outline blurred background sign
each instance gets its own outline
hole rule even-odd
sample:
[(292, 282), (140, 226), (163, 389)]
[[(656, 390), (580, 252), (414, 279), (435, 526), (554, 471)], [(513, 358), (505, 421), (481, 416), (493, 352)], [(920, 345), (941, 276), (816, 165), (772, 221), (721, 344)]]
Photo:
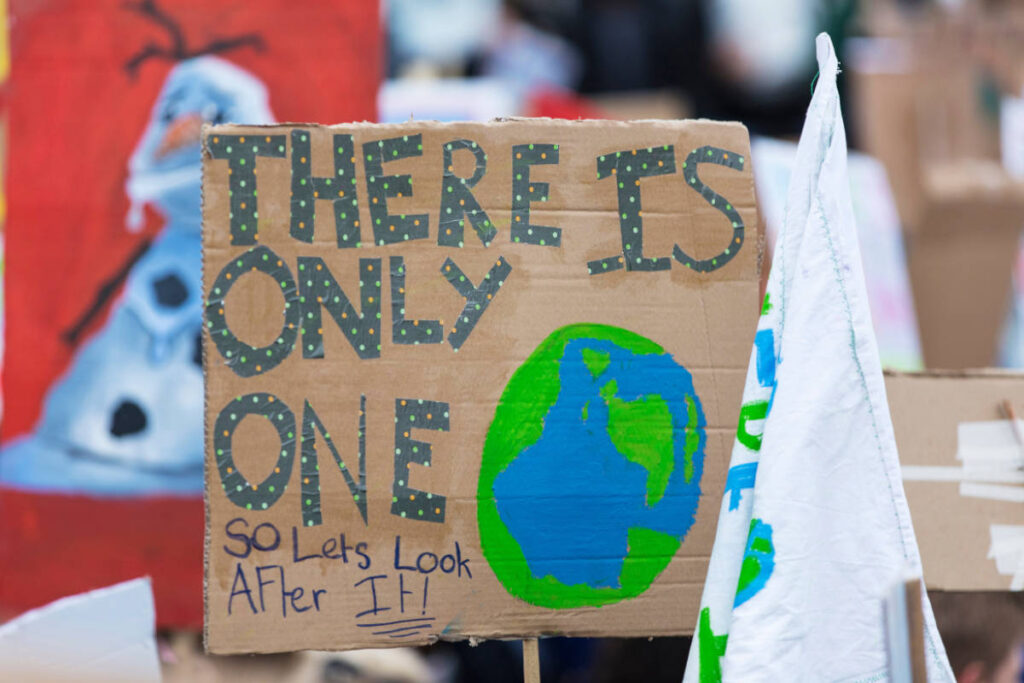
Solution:
[[(919, 370), (923, 365), (910, 285), (907, 275), (903, 242), (899, 219), (884, 167), (876, 160), (865, 155), (851, 152), (848, 158), (848, 170), (852, 200), (873, 324), (883, 366), (901, 370)], [(783, 224), (789, 179), (796, 157), (796, 144), (768, 138), (753, 138), (752, 155), (755, 161), (755, 181), (758, 192), (759, 210), (764, 219), (767, 246), (765, 259), (772, 253), (776, 238)]]
[(850, 43), (847, 63), (853, 97), (851, 111), (861, 148), (881, 161), (888, 170), (905, 235), (909, 268), (925, 364), (935, 368), (965, 368), (1020, 362), (1020, 349), (1000, 348), (1001, 339), (1021, 339), (1021, 317), (1012, 313), (1021, 299), (1024, 285), (1013, 277), (1020, 231), (1024, 221), (1024, 182), (1012, 174), (1013, 161), (1000, 150), (1000, 105), (1005, 101), (1004, 128), (1013, 123), (1012, 98), (1020, 95), (1024, 86), (1024, 12), (1012, 3), (965, 3), (961, 11), (941, 11), (925, 7), (901, 12), (899, 3), (873, 2), (864, 18), (873, 35)]
[(376, 2), (295, 4), (284, 0), (138, 2), (69, 0), (60, 2), (12, 2), (14, 66), (8, 88), (7, 116), (19, 133), (11, 138), (7, 247), (15, 265), (9, 274), (4, 392), (10, 397), (2, 426), (0, 566), (0, 607), (9, 614), (63, 595), (143, 574), (152, 574), (160, 623), (197, 625), (201, 620), (202, 508), (202, 416), (200, 250), (200, 128), (204, 123), (374, 119), (382, 49)]

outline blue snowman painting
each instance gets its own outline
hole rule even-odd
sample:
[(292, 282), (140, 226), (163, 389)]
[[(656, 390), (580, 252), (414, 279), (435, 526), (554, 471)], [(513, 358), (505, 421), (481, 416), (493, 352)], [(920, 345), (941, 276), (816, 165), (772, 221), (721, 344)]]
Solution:
[(130, 203), (126, 229), (141, 230), (144, 206), (149, 205), (165, 219), (160, 233), (129, 271), (122, 294), (100, 331), (79, 346), (66, 373), (54, 383), (45, 399), (40, 419), (31, 433), (12, 442), (0, 454), (0, 484), (30, 490), (73, 492), (105, 496), (168, 494), (198, 495), (203, 489), (203, 400), (201, 354), (201, 193), (200, 128), (204, 122), (273, 123), (266, 88), (257, 77), (221, 58), (209, 54), (178, 61), (166, 78), (147, 125), (129, 161), (126, 190)]

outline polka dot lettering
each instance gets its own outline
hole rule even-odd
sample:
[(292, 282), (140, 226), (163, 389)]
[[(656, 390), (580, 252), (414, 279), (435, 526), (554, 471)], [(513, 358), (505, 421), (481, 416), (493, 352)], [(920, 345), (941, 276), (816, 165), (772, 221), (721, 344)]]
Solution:
[(672, 144), (653, 147), (636, 149), (602, 155), (596, 158), (598, 179), (612, 178), (617, 183), (618, 211), (622, 248), (621, 254), (588, 262), (588, 272), (593, 276), (622, 269), (642, 271), (653, 271), (668, 270), (671, 264), (669, 257), (648, 258), (643, 255), (643, 226), (640, 178), (672, 174), (677, 168)]
[(318, 431), (326, 444), (347, 485), (354, 502), (359, 510), (365, 525), (368, 521), (366, 487), (366, 456), (365, 443), (366, 421), (366, 398), (363, 394), (360, 401), (358, 441), (358, 483), (338, 452), (330, 435), (308, 400), (305, 403), (302, 420), (301, 463), (301, 473), (302, 521), (304, 526), (316, 526), (322, 524), (321, 499), (318, 459), (316, 447), (316, 432)]
[(443, 342), (443, 328), (439, 320), (428, 320), (424, 319), (412, 320), (406, 319), (405, 269), (404, 258), (400, 256), (391, 256), (390, 261), (390, 268), (392, 319), (392, 341), (396, 344), (408, 345), (425, 344), (438, 344)]
[(445, 519), (446, 497), (435, 493), (427, 493), (408, 486), (409, 465), (413, 463), (429, 467), (431, 463), (431, 444), (413, 439), (407, 436), (414, 429), (424, 429), (438, 431), (449, 431), (449, 403), (435, 401), (398, 398), (395, 402), (395, 472), (391, 513), (397, 516), (444, 524)]
[(709, 258), (697, 259), (684, 252), (678, 245), (674, 245), (673, 254), (674, 258), (685, 266), (699, 272), (709, 272), (720, 268), (730, 261), (742, 247), (745, 227), (742, 218), (731, 202), (704, 184), (698, 176), (697, 168), (700, 163), (711, 163), (742, 171), (744, 167), (744, 158), (736, 153), (710, 146), (703, 146), (692, 151), (688, 156), (682, 170), (687, 185), (697, 192), (712, 206), (726, 216), (732, 229), (728, 246), (718, 254)]
[(554, 247), (561, 247), (561, 228), (530, 224), (530, 206), (532, 202), (546, 202), (549, 198), (549, 185), (545, 182), (532, 181), (530, 177), (530, 169), (532, 165), (557, 164), (559, 160), (559, 145), (549, 144), (533, 143), (513, 146), (512, 162), (513, 166), (511, 239), (515, 242)]
[(375, 244), (384, 245), (416, 239), (425, 239), (428, 235), (428, 214), (393, 215), (388, 213), (387, 203), (388, 197), (410, 197), (414, 193), (410, 175), (383, 175), (383, 163), (422, 155), (422, 136), (417, 134), (367, 142), (363, 144), (369, 205)]
[(257, 243), (258, 215), (257, 207), (256, 158), (260, 156), (284, 158), (285, 135), (249, 136), (249, 142), (242, 144), (246, 137), (242, 135), (218, 135), (205, 137), (205, 148), (213, 159), (227, 159), (229, 168), (230, 212), (231, 244), (238, 246), (253, 245)]
[[(249, 377), (265, 373), (278, 365), (288, 356), (295, 344), (300, 314), (298, 290), (291, 272), (280, 257), (266, 246), (258, 246), (231, 260), (224, 266), (214, 282), (206, 302), (207, 330), (218, 351), (232, 370), (241, 377)], [(284, 322), (281, 331), (269, 345), (262, 347), (255, 347), (239, 340), (227, 325), (224, 302), (232, 286), (244, 276), (261, 273), (272, 278), (285, 297), (285, 305), (283, 311)]]
[[(443, 167), (440, 218), (438, 233), (438, 244), (443, 246), (462, 247), (464, 242), (464, 224), (467, 219), (485, 247), (489, 245), (498, 232), (489, 217), (470, 191), (482, 178), (486, 171), (486, 155), (482, 147), (468, 139), (456, 139), (443, 145)], [(470, 178), (462, 178), (454, 173), (453, 159), (454, 153), (459, 150), (467, 150), (473, 154), (475, 161), (475, 170)]]
[[(254, 393), (235, 398), (220, 411), (216, 420), (214, 433), (215, 463), (227, 496), (236, 506), (247, 509), (269, 509), (281, 496), (285, 490), (291, 474), (295, 445), (295, 416), (282, 400), (269, 393)], [(258, 484), (254, 485), (239, 471), (232, 454), (232, 439), (234, 431), (247, 415), (258, 415), (266, 418), (277, 432), (280, 440), (277, 459), (269, 475)]]
[(324, 358), (321, 308), (326, 309), (361, 359), (379, 358), (381, 297), (380, 272), (381, 258), (364, 258), (359, 260), (361, 312), (357, 312), (347, 295), (339, 285), (321, 258), (317, 257), (299, 257), (299, 286), (303, 328), (302, 333), (302, 342), (303, 359)]
[(479, 320), (510, 274), (512, 267), (504, 257), (499, 257), (479, 286), (475, 286), (451, 258), (447, 259), (441, 269), (442, 274), (467, 302), (448, 335), (448, 342), (457, 351), (465, 342)]
[(308, 130), (296, 129), (291, 132), (291, 207), (290, 232), (292, 237), (308, 243), (313, 242), (316, 205), (318, 201), (330, 201), (334, 218), (338, 248), (354, 248), (361, 245), (358, 198), (351, 181), (356, 177), (355, 150), (352, 135), (338, 134), (333, 136), (333, 152), (335, 175), (328, 177), (312, 176), (310, 134)]

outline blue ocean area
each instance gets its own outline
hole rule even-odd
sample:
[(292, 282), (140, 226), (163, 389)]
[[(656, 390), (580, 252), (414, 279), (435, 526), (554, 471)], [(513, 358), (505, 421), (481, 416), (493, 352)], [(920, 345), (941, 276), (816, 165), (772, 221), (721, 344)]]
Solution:
[[(526, 448), (495, 478), (493, 489), (499, 516), (522, 549), (533, 578), (551, 577), (566, 585), (583, 584), (595, 588), (620, 588), (630, 529), (642, 528), (660, 532), (682, 540), (692, 526), (699, 500), (704, 448), (704, 419), (690, 373), (667, 354), (637, 354), (610, 341), (581, 338), (569, 340), (559, 363), (560, 392), (545, 416), (541, 437)], [(626, 457), (615, 445), (609, 433), (609, 400), (638, 401), (653, 396), (662, 398), (671, 415), (672, 460), (664, 493), (650, 502), (647, 467)], [(686, 465), (686, 430), (691, 417), (688, 408), (695, 408), (699, 440), (688, 472)], [(585, 351), (608, 359), (607, 364), (596, 369), (585, 362)], [(640, 438), (653, 438), (657, 435), (636, 434)]]

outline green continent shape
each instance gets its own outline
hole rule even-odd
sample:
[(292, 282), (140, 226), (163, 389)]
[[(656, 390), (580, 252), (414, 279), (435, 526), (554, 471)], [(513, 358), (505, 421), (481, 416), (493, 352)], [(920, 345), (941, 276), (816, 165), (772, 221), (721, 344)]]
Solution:
[(520, 546), (500, 519), (493, 493), (494, 480), (525, 448), (536, 443), (543, 433), (544, 419), (560, 393), (559, 365), (567, 343), (573, 339), (584, 338), (609, 341), (638, 355), (664, 354), (664, 349), (646, 338), (624, 329), (598, 324), (575, 324), (560, 328), (549, 335), (514, 373), (503, 392), (484, 443), (477, 493), (478, 520), (482, 551), (489, 565), (509, 593), (533, 605), (561, 609), (610, 604), (640, 595), (669, 563), (681, 544), (681, 540), (660, 532), (644, 529), (630, 529), (628, 536), (629, 548), (620, 578), (621, 588), (595, 588), (585, 584), (565, 586), (550, 576), (538, 581), (532, 577)]
[(582, 355), (583, 361), (590, 372), (593, 378), (598, 379), (604, 372), (610, 363), (610, 355), (608, 352), (592, 349), (582, 349)]
[[(640, 527), (631, 527), (627, 532), (628, 548), (621, 573), (619, 588), (595, 588), (586, 584), (565, 585), (548, 575), (540, 579), (531, 578), (523, 557), (522, 564), (516, 565), (514, 560), (504, 560), (497, 566), (485, 550), (485, 556), (498, 577), (515, 577), (515, 591), (505, 579), (503, 584), (509, 592), (531, 604), (544, 607), (563, 609), (611, 604), (640, 595), (669, 564), (681, 545), (681, 540), (668, 534)], [(523, 554), (516, 543), (516, 548), (521, 558)]]
[(632, 401), (626, 401), (616, 397), (604, 397), (608, 405), (608, 434), (613, 444), (622, 455), (632, 462), (638, 463), (648, 471), (647, 486), (647, 505), (655, 505), (662, 497), (667, 487), (674, 463), (674, 453), (672, 416), (667, 404), (660, 395), (649, 394)]
[(599, 389), (599, 393), (603, 399), (607, 402), (616, 396), (618, 390), (617, 381), (613, 378)]
[[(613, 379), (601, 388), (600, 393), (608, 404), (609, 416), (608, 433), (615, 447), (629, 460), (643, 466), (648, 471), (647, 494), (647, 505), (655, 505), (664, 494), (674, 467), (674, 427), (671, 413), (663, 398), (655, 394), (650, 394), (633, 401), (625, 401), (616, 397), (617, 385)], [(684, 480), (689, 484), (694, 474), (693, 458), (700, 444), (699, 419), (696, 403), (688, 395), (685, 399), (687, 411), (687, 423), (684, 429)]]
[(685, 400), (687, 408), (688, 423), (685, 429), (684, 458), (684, 481), (687, 483), (691, 482), (694, 472), (693, 457), (699, 448), (700, 442), (699, 417), (696, 403), (692, 396), (685, 396)]

